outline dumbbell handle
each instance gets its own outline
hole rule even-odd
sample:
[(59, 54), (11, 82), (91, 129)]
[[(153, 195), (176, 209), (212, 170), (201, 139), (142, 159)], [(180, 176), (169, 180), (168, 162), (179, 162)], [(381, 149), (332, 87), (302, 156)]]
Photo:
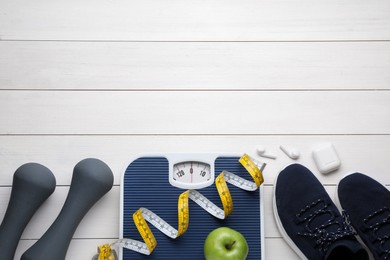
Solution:
[(51, 171), (42, 165), (35, 163), (28, 163), (19, 167), (15, 172), (13, 179), (13, 184), (10, 198), (7, 209), (0, 228), (0, 259), (5, 260), (13, 260), (16, 249), (21, 236), (26, 226), (34, 214), (40, 206), (54, 191), (56, 184), (55, 178)]
[(94, 204), (105, 194), (112, 188), (113, 182), (113, 174), (109, 167), (101, 161), (96, 159), (85, 159), (77, 164), (74, 169), (69, 192), (63, 207), (55, 221), (41, 238), (30, 248), (22, 255), (21, 260), (61, 260), (65, 259), (68, 248), (72, 238), (79, 224), (85, 215)]

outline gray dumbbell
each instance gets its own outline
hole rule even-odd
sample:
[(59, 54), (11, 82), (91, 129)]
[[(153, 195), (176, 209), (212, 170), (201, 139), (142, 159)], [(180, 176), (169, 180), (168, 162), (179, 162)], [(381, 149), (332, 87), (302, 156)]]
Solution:
[(69, 192), (63, 207), (55, 221), (41, 238), (21, 256), (21, 260), (61, 260), (65, 259), (68, 248), (74, 233), (82, 219), (92, 206), (104, 195), (112, 188), (113, 182), (113, 174), (110, 168), (103, 162), (97, 159), (86, 159), (79, 162), (74, 168), (72, 179)]
[(37, 210), (42, 204), (53, 192), (55, 190), (56, 182), (55, 178), (51, 171), (46, 167), (36, 163), (28, 163), (19, 167), (14, 173), (11, 194), (8, 206), (0, 228), (0, 252), (2, 260), (13, 260), (16, 249), (21, 236), (26, 226)]

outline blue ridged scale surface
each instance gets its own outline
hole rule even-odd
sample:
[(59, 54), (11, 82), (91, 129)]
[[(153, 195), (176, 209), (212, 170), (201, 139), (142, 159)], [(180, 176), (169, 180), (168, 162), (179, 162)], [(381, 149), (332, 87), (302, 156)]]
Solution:
[[(220, 220), (212, 216), (190, 200), (190, 217), (189, 228), (183, 235), (176, 239), (172, 239), (166, 236), (151, 225), (149, 225), (157, 241), (157, 246), (150, 256), (146, 256), (124, 248), (122, 260), (145, 259), (204, 259), (203, 250), (204, 242), (209, 232), (218, 227), (225, 226), (232, 228), (242, 233), (248, 241), (249, 249), (248, 260), (261, 259), (260, 196), (259, 191), (251, 192), (244, 191), (232, 185), (228, 184), (233, 200), (234, 208), (233, 213), (224, 220)], [(164, 157), (142, 157), (132, 162), (127, 168), (124, 176), (123, 189), (123, 237), (142, 241), (132, 219), (132, 214), (141, 207), (149, 208), (174, 227), (177, 228), (177, 197), (185, 190), (170, 186), (168, 178), (168, 160)], [(215, 177), (223, 171), (227, 170), (247, 179), (251, 179), (243, 166), (238, 161), (239, 157), (218, 157), (215, 162)], [(215, 185), (198, 190), (218, 206), (222, 207)]]

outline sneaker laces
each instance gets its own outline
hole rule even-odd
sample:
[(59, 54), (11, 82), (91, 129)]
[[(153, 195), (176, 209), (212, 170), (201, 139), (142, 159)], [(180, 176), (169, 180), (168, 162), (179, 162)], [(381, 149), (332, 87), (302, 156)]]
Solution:
[(330, 245), (336, 241), (348, 237), (353, 237), (355, 233), (350, 223), (346, 214), (341, 215), (329, 207), (331, 204), (322, 199), (318, 199), (301, 210), (296, 216), (299, 224), (304, 224), (306, 232), (298, 232), (298, 235), (313, 238), (319, 250), (324, 252), (328, 250)]
[(390, 227), (390, 208), (384, 207), (374, 212), (367, 217), (363, 221), (363, 227), (362, 229), (364, 232), (371, 231), (371, 236), (369, 236), (373, 244), (378, 244), (379, 255), (385, 259), (390, 259), (390, 237), (388, 232), (383, 232), (385, 226)]

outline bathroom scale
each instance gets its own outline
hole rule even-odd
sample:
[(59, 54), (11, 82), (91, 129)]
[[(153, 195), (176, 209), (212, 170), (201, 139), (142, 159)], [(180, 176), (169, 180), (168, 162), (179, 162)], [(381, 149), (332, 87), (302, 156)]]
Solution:
[[(216, 208), (225, 210), (225, 202), (218, 191), (217, 182), (223, 174), (233, 181), (240, 179), (240, 183), (253, 181), (247, 167), (242, 163), (243, 155), (195, 154), (168, 154), (160, 155), (142, 156), (132, 161), (125, 170), (121, 182), (120, 229), (120, 239), (128, 241), (145, 241), (143, 248), (139, 245), (134, 244), (132, 249), (120, 247), (118, 251), (119, 260), (148, 259), (204, 259), (204, 243), (207, 236), (211, 231), (219, 227), (229, 227), (241, 233), (246, 238), (249, 248), (247, 260), (264, 259), (263, 192), (262, 184), (251, 191), (246, 190), (239, 186), (226, 183), (231, 196), (233, 208), (230, 214), (223, 219), (208, 213)], [(181, 208), (181, 199), (184, 193), (193, 198), (186, 202), (187, 210)], [(147, 223), (139, 221), (140, 208), (144, 214), (149, 215)], [(168, 233), (173, 232), (171, 227), (183, 233), (176, 237), (170, 237)], [(180, 231), (182, 216), (187, 220), (185, 231)], [(150, 254), (137, 252), (148, 249), (154, 241), (153, 250)], [(263, 170), (265, 164), (260, 164), (249, 159), (251, 163), (255, 162), (257, 168)], [(149, 226), (148, 232), (144, 227)]]

